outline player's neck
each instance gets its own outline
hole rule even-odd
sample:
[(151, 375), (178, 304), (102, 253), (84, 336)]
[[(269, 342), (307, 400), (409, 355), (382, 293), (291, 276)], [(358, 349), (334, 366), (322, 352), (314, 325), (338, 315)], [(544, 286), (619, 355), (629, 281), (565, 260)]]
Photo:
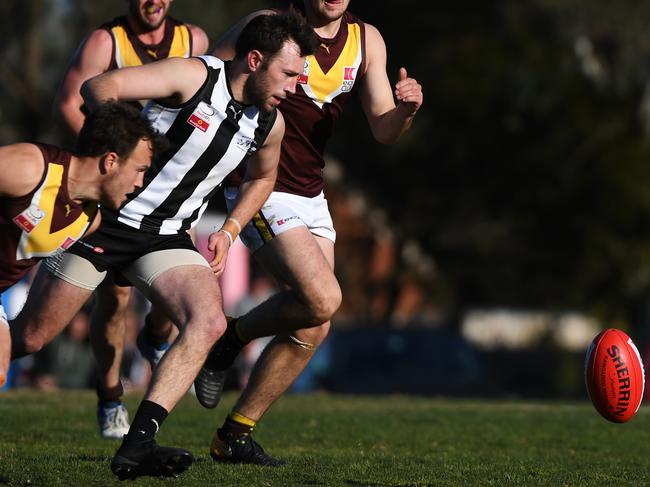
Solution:
[(238, 60), (233, 60), (229, 65), (226, 74), (228, 83), (233, 99), (238, 102), (244, 104), (249, 103), (244, 99), (245, 95), (245, 87), (247, 76), (244, 69), (244, 61)]
[(95, 194), (97, 185), (92, 183), (92, 175), (95, 174), (100, 163), (97, 157), (91, 158), (84, 157), (82, 158), (72, 155), (68, 171), (67, 186), (68, 196), (73, 200), (77, 202), (82, 202), (88, 200), (97, 200), (99, 195)]
[(127, 16), (128, 22), (131, 29), (137, 36), (140, 41), (147, 45), (154, 45), (159, 44), (163, 40), (165, 32), (166, 19), (156, 28), (152, 30), (145, 27), (135, 20), (130, 16)]

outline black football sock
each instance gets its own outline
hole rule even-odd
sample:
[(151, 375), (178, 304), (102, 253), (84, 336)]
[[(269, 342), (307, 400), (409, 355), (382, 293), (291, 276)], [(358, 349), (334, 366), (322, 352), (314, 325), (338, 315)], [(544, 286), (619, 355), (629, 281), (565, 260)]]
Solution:
[(130, 445), (136, 443), (140, 443), (153, 440), (155, 436), (168, 414), (167, 410), (161, 406), (151, 401), (143, 400), (140, 405), (135, 415), (128, 433), (124, 439), (124, 445)]
[(107, 388), (100, 384), (98, 384), (96, 390), (99, 404), (102, 404), (115, 402), (119, 402), (124, 393), (121, 381), (117, 386)]
[(256, 421), (253, 420), (235, 411), (232, 411), (225, 420), (223, 426), (219, 430), (219, 435), (221, 438), (230, 437), (238, 437), (245, 434), (251, 434), (256, 425)]
[(238, 330), (238, 319), (232, 319), (228, 324), (224, 334), (215, 345), (206, 360), (205, 367), (210, 370), (225, 370), (229, 368), (238, 354), (246, 344), (240, 337)]
[(165, 330), (161, 333), (157, 326), (153, 322), (151, 316), (151, 312), (145, 316), (145, 322), (143, 332), (146, 339), (147, 343), (158, 349), (163, 344), (167, 341), (171, 332), (171, 328)]

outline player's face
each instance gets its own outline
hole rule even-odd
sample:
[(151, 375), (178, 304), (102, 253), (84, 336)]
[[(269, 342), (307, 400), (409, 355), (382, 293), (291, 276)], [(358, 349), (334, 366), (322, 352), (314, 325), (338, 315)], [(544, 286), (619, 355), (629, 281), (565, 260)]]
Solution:
[(103, 186), (102, 197), (100, 203), (110, 208), (115, 209), (119, 208), (127, 199), (127, 195), (133, 192), (138, 188), (142, 187), (145, 173), (151, 164), (152, 156), (152, 152), (150, 142), (146, 140), (140, 140), (130, 156), (124, 160), (118, 162), (111, 170)]
[(146, 30), (155, 30), (162, 24), (169, 10), (172, 0), (130, 0), (130, 14), (141, 27)]
[(245, 94), (248, 101), (258, 106), (263, 110), (268, 111), (275, 107), (291, 93), (295, 93), (298, 76), (303, 72), (305, 58), (300, 53), (298, 45), (291, 41), (287, 41), (279, 52), (268, 62), (263, 61), (261, 66), (248, 77), (245, 88)]
[(308, 15), (310, 14), (323, 21), (331, 22), (337, 20), (342, 17), (348, 7), (350, 0), (304, 0), (305, 9)]

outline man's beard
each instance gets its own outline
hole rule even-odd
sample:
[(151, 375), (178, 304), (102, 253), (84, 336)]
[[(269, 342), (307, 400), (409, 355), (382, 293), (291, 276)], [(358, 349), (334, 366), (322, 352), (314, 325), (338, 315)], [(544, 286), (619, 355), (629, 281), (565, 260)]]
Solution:
[(166, 13), (162, 16), (160, 21), (156, 24), (152, 24), (146, 20), (142, 11), (140, 10), (139, 5), (134, 5), (131, 2), (131, 13), (132, 17), (137, 25), (144, 31), (152, 31), (156, 29), (162, 25), (166, 18)]
[(258, 74), (260, 71), (264, 71), (265, 67), (261, 67), (259, 70), (249, 76), (246, 80), (244, 87), (244, 97), (247, 101), (247, 104), (252, 104), (257, 106), (261, 109), (266, 111), (268, 109), (262, 105), (269, 97), (268, 84), (264, 78)]

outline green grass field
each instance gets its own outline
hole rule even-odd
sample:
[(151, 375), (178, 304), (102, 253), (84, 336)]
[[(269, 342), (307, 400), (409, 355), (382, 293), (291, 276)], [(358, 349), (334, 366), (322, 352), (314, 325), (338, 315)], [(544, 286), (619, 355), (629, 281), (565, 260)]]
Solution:
[[(289, 461), (287, 466), (276, 468), (215, 464), (208, 455), (209, 440), (235, 399), (228, 394), (216, 410), (203, 410), (192, 396), (187, 396), (165, 423), (158, 437), (159, 443), (187, 448), (196, 455), (196, 463), (177, 479), (138, 478), (136, 485), (313, 486), (402, 486), (535, 485), (564, 486), (650, 485), (650, 411), (642, 409), (630, 423), (618, 426), (601, 419), (589, 403), (459, 400), (397, 396), (363, 397), (316, 394), (286, 396), (278, 402), (258, 428), (254, 437), (270, 452)], [(23, 486), (99, 486), (120, 484), (110, 471), (109, 464), (118, 443), (100, 439), (96, 431), (94, 392), (20, 392), (0, 393), (0, 485)], [(141, 396), (133, 394), (126, 399), (132, 414)]]

